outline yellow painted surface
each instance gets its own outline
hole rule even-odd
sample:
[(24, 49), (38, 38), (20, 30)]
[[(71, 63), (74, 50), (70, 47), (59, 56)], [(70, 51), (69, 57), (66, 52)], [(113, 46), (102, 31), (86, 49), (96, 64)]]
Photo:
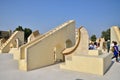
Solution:
[(20, 53), (19, 48), (10, 48), (12, 49), (8, 52), (11, 53), (13, 54), (13, 59), (16, 60), (20, 60)]
[(0, 38), (0, 48), (6, 41), (6, 39), (2, 38), (1, 40)]
[(91, 55), (97, 56), (102, 54), (102, 50), (89, 50), (88, 54)]
[(112, 26), (111, 29), (111, 43), (113, 41), (117, 41), (118, 44), (120, 44), (120, 31), (118, 26)]
[(9, 52), (11, 48), (16, 48), (17, 47), (17, 43), (16, 39), (20, 40), (19, 41), (19, 45), (20, 47), (23, 43), (24, 45), (24, 32), (20, 31), (15, 31), (11, 36), (0, 48), (0, 52), (3, 53), (8, 53)]
[[(66, 47), (73, 46), (75, 43), (75, 21), (71, 20), (63, 24), (48, 32), (44, 34), (43, 34), (41, 38), (36, 38), (36, 39), (32, 41), (27, 44), (26, 44), (21, 47), (20, 46), (21, 59), (26, 61), (25, 64), (28, 64), (24, 66), (27, 66), (25, 67), (20, 67), (20, 69), (26, 70), (26, 69), (23, 68), (27, 68), (27, 70), (29, 70), (35, 69), (49, 65), (54, 64), (52, 63), (56, 63), (54, 62), (58, 60), (63, 60), (63, 55), (61, 53)], [(70, 44), (67, 45), (67, 41), (69, 41)], [(21, 63), (19, 66), (20, 66), (23, 64)], [(24, 64), (24, 62), (22, 63)]]
[(107, 70), (109, 67), (111, 63), (111, 54), (102, 54), (102, 51), (100, 50), (88, 50), (88, 43), (89, 39), (87, 31), (85, 28), (82, 28), (80, 31), (80, 36), (79, 34), (80, 38), (80, 42), (79, 45), (76, 50), (72, 53), (74, 55), (69, 54), (72, 56), (67, 55), (67, 58), (65, 55), (65, 63), (61, 64), (60, 67), (62, 69), (66, 69), (76, 71), (82, 72), (95, 74), (100, 75), (104, 75), (104, 74)]
[(28, 42), (32, 41), (33, 40), (37, 37), (41, 35), (40, 34), (38, 30), (37, 30), (33, 32), (32, 33), (28, 38)]
[(19, 68), (21, 70), (27, 71), (27, 64), (26, 60), (18, 60)]
[[(35, 69), (50, 65), (55, 63), (56, 61), (64, 59), (62, 52), (66, 49), (68, 53), (70, 50), (72, 53), (69, 55), (65, 56), (65, 62), (65, 63), (60, 65), (61, 68), (75, 71), (79, 71), (82, 72), (95, 74), (102, 75), (106, 72), (109, 67), (111, 63), (111, 55), (113, 54), (101, 54), (103, 53), (99, 50), (88, 50), (88, 46), (89, 38), (87, 30), (85, 28), (81, 28), (78, 36), (80, 37), (77, 43), (78, 46), (76, 47), (73, 46), (76, 45), (75, 25), (75, 21), (71, 20), (53, 29), (42, 35), (35, 38), (29, 42), (23, 45), (18, 49), (13, 48), (9, 51), (14, 54), (14, 59), (17, 59), (19, 63), (19, 68), (20, 70), (24, 70), (26, 71)], [(24, 39), (22, 35), (19, 33), (17, 36), (17, 31), (9, 40), (6, 44), (10, 46), (5, 46), (5, 47), (6, 52), (11, 46), (13, 47), (17, 44), (11, 42), (17, 39), (18, 39), (18, 35), (21, 39)], [(71, 50), (75, 50), (73, 53)], [(20, 44), (22, 43), (21, 41)], [(72, 49), (75, 48), (77, 49)]]
[(76, 55), (72, 56), (72, 60), (66, 60), (65, 64), (61, 64), (60, 67), (60, 68), (65, 69), (76, 71), (82, 72), (95, 74), (100, 75), (104, 75), (104, 74), (110, 66), (111, 64), (111, 54), (102, 54), (101, 56), (97, 56), (83, 55)]

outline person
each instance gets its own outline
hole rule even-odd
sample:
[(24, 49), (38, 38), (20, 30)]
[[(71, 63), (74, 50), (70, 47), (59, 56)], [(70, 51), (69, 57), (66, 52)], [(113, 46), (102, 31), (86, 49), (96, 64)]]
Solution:
[(114, 48), (114, 42), (116, 41), (112, 41), (111, 46), (110, 44), (110, 49), (113, 53), (114, 49), (113, 46)]
[(107, 48), (107, 44), (105, 40), (103, 43), (103, 50), (105, 51)]
[(100, 40), (99, 38), (99, 41), (97, 45), (99, 48), (100, 46), (101, 38)]
[(89, 50), (93, 50), (94, 48), (93, 43), (89, 43)]
[(109, 54), (110, 46), (110, 40), (107, 40), (107, 51)]
[(114, 57), (113, 55), (112, 59), (115, 58), (116, 58), (116, 62), (120, 62), (118, 60), (118, 56), (119, 52), (118, 49), (117, 42), (114, 42), (114, 47), (113, 45), (114, 51), (113, 49)]
[(94, 49), (97, 49), (97, 42), (94, 42), (94, 47), (93, 45)]
[(120, 58), (120, 43), (118, 46), (119, 56)]

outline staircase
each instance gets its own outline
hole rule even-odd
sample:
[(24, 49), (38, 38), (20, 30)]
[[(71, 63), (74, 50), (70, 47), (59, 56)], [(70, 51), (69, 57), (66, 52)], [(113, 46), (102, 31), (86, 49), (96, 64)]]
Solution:
[[(22, 45), (24, 42), (24, 32), (20, 31), (15, 31), (7, 41), (1, 46), (0, 47), (0, 53), (8, 53), (10, 51), (11, 47), (16, 47), (15, 45), (17, 45), (16, 39), (20, 40), (19, 41), (19, 45)], [(12, 45), (13, 46), (11, 46), (11, 45)]]

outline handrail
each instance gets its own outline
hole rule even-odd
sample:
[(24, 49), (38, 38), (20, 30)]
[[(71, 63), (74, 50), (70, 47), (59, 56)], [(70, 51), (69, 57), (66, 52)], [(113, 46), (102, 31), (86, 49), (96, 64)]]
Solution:
[[(78, 30), (78, 40), (76, 44), (76, 45), (71, 48), (64, 49), (62, 53), (64, 54), (62, 55), (68, 55), (73, 53), (77, 48), (80, 42), (80, 37), (81, 39), (80, 33), (81, 35), (80, 29), (84, 27), (82, 25)], [(66, 52), (67, 49), (72, 49), (70, 51)]]

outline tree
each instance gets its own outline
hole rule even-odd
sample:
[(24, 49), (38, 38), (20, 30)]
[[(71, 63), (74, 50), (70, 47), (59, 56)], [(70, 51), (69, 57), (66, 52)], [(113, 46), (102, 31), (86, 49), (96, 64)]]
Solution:
[(97, 38), (96, 35), (93, 35), (90, 37), (91, 41), (95, 42)]
[(25, 30), (21, 27), (23, 26), (18, 26), (14, 31), (14, 32), (17, 31), (23, 31)]
[(24, 31), (24, 40), (27, 41), (27, 39), (32, 32), (33, 31), (29, 28), (24, 28), (23, 30), (22, 26), (18, 26), (14, 31), (14, 32), (17, 31)]
[(26, 28), (24, 29), (24, 33), (25, 37), (24, 35), (25, 41), (27, 41), (27, 39), (32, 32), (32, 30), (28, 28)]
[(106, 40), (110, 40), (110, 28), (105, 31), (102, 31), (102, 33), (101, 37), (105, 39)]

